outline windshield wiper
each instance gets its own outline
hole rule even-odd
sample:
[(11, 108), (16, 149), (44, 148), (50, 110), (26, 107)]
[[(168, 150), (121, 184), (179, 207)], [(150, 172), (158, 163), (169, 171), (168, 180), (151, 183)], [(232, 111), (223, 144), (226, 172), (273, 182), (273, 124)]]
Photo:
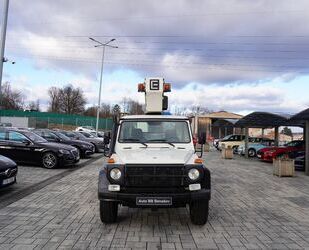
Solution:
[(166, 143), (174, 147), (176, 146), (174, 144), (163, 139), (154, 139), (152, 140), (148, 140), (150, 143), (150, 141), (153, 142), (161, 142)]
[(124, 139), (125, 142), (137, 142), (143, 145), (147, 148), (148, 146), (146, 143), (142, 142), (138, 139), (134, 138), (130, 138), (128, 139)]

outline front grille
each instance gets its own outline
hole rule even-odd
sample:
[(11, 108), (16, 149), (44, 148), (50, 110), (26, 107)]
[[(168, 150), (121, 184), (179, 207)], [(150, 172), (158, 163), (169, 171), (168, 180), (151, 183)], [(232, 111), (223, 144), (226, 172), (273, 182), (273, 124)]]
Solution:
[(17, 171), (17, 168), (7, 168), (9, 169), (2, 170), (0, 173), (0, 177), (7, 178), (11, 177), (16, 175)]
[(184, 185), (185, 173), (185, 169), (183, 165), (126, 165), (125, 170), (125, 185), (128, 187), (180, 187)]

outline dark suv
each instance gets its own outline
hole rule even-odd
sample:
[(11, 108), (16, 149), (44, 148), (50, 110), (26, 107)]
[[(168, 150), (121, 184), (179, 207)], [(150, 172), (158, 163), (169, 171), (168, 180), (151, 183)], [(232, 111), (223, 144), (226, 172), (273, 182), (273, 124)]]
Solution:
[(36, 164), (41, 165), (46, 168), (55, 168), (59, 166), (70, 165), (77, 163), (79, 160), (79, 155), (77, 149), (71, 146), (58, 143), (49, 142), (35, 133), (26, 130), (10, 129), (0, 129), (0, 154), (1, 154), (17, 162), (29, 164)]
[(74, 147), (78, 150), (81, 157), (85, 157), (89, 155), (92, 155), (95, 151), (94, 145), (90, 143), (83, 141), (73, 139), (63, 134), (58, 131), (56, 131), (45, 129), (38, 129), (32, 131), (34, 132), (45, 139), (50, 142), (55, 142), (63, 144), (66, 144)]

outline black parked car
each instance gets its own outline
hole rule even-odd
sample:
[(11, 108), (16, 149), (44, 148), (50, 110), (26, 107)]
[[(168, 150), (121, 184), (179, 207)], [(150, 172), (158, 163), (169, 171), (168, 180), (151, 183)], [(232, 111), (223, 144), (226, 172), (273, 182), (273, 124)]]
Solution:
[(66, 131), (62, 131), (60, 132), (67, 136), (73, 139), (85, 141), (90, 143), (94, 145), (95, 149), (95, 152), (99, 152), (101, 150), (99, 149), (104, 149), (104, 142), (103, 138), (98, 138), (94, 136), (89, 133), (85, 132), (84, 132)]
[(295, 170), (301, 171), (305, 171), (305, 151), (294, 151), (296, 152), (291, 152), (288, 154), (289, 158), (291, 158), (295, 160)]
[(32, 131), (34, 132), (45, 139), (50, 142), (56, 142), (58, 143), (70, 145), (74, 147), (78, 150), (81, 157), (85, 157), (94, 153), (95, 152), (95, 148), (93, 144), (84, 141), (78, 140), (73, 139), (69, 137), (58, 131), (56, 131), (45, 129), (37, 129)]
[(46, 168), (55, 168), (59, 166), (70, 165), (74, 164), (78, 162), (80, 157), (77, 149), (71, 146), (58, 143), (54, 143), (46, 141), (45, 139), (34, 133), (29, 131), (24, 130), (6, 129), (0, 129), (0, 154), (1, 154), (17, 162), (29, 164), (37, 164), (41, 165)]
[(11, 185), (15, 183), (16, 183), (16, 177), (18, 170), (17, 164), (15, 162), (8, 158), (1, 155), (0, 156), (0, 188), (3, 187)]

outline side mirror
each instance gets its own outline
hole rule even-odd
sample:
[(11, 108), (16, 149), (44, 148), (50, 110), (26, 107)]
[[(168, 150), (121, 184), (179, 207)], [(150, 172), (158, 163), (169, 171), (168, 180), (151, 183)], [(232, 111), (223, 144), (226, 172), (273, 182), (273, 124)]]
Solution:
[(25, 139), (24, 140), (23, 138), (22, 143), (26, 145), (30, 145), (31, 143), (29, 140)]
[(199, 136), (198, 141), (198, 143), (202, 145), (206, 144), (206, 132), (202, 132)]

